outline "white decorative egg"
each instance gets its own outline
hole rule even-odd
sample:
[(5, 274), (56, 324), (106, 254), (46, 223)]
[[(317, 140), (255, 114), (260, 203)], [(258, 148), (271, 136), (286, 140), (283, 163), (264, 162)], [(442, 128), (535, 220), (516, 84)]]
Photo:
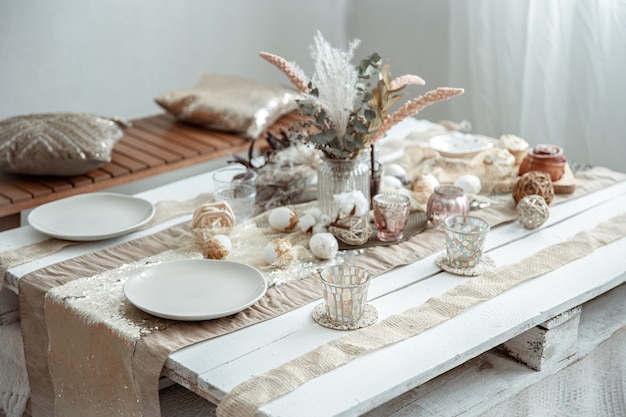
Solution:
[(225, 235), (214, 235), (205, 240), (202, 246), (202, 250), (204, 258), (209, 259), (224, 259), (231, 253), (232, 249), (232, 243), (229, 237)]
[(390, 164), (385, 164), (383, 170), (383, 174), (387, 176), (391, 176), (395, 177), (400, 180), (403, 184), (408, 182), (408, 176), (407, 172), (401, 165), (394, 163), (388, 163)]
[(263, 251), (263, 257), (265, 261), (269, 264), (273, 264), (277, 259), (291, 251), (292, 245), (289, 240), (285, 239), (278, 238), (266, 244)]
[(423, 174), (418, 177), (413, 181), (412, 186), (412, 190), (416, 192), (421, 192), (431, 194), (434, 190), (434, 188), (440, 185), (439, 181), (434, 175), (430, 174)]
[(309, 244), (312, 253), (317, 257), (323, 259), (331, 259), (337, 254), (338, 250), (338, 242), (336, 238), (330, 233), (317, 233), (311, 237)]
[(293, 230), (298, 223), (298, 217), (295, 211), (287, 207), (279, 207), (273, 209), (270, 213), (268, 219), (269, 224), (272, 229), (282, 232), (289, 232)]
[(454, 185), (459, 187), (463, 189), (466, 194), (473, 195), (479, 194), (481, 190), (482, 186), (481, 180), (475, 175), (471, 174), (466, 174), (456, 179)]
[(388, 175), (384, 175), (381, 179), (381, 183), (384, 188), (399, 189), (403, 188), (403, 184), (401, 180), (397, 177)]

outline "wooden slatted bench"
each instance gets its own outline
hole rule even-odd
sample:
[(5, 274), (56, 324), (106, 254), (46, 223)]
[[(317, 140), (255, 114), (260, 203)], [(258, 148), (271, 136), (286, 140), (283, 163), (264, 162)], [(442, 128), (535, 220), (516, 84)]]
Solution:
[[(199, 164), (227, 157), (232, 154), (240, 153), (249, 150), (250, 140), (234, 134), (210, 130), (200, 127), (179, 122), (167, 114), (160, 114), (131, 121), (133, 126), (126, 129), (123, 136), (116, 144), (112, 152), (112, 161), (104, 166), (80, 176), (66, 177), (16, 175), (0, 172), (0, 231), (20, 226), (21, 212), (51, 201), (87, 192), (100, 191)], [(298, 113), (294, 112), (284, 116), (262, 134), (255, 145), (256, 149), (267, 148), (266, 134), (270, 132), (276, 135), (297, 120)]]

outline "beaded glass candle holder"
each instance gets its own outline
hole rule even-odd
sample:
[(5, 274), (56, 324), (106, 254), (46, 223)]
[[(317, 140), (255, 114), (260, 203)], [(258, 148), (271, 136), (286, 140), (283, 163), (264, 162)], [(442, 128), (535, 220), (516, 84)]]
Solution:
[(363, 268), (345, 265), (335, 265), (325, 269), (320, 273), (321, 281), (323, 285), (324, 303), (323, 302), (325, 316), (322, 320), (316, 319), (320, 324), (337, 329), (347, 329), (363, 327), (370, 324), (371, 313), (367, 313), (366, 302), (369, 285), (372, 277), (370, 273)]
[(378, 230), (377, 236), (380, 241), (387, 242), (391, 242), (399, 240), (403, 238), (403, 233), (408, 221), (410, 210), (410, 200), (408, 196), (396, 193), (376, 194), (372, 200), (375, 223)]
[(457, 268), (474, 268), (478, 266), (480, 262), (486, 237), (490, 227), (487, 222), (477, 217), (460, 215), (462, 216), (452, 216), (445, 219), (443, 225), (445, 230), (446, 246), (446, 255), (448, 264)]

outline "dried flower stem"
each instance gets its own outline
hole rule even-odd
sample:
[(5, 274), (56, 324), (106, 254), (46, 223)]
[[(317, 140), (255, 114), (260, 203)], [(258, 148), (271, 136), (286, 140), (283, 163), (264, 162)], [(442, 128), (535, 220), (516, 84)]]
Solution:
[(424, 108), (438, 102), (443, 101), (464, 93), (464, 89), (460, 88), (440, 87), (410, 101), (406, 103), (399, 109), (384, 120), (380, 128), (370, 139), (372, 143), (383, 136), (396, 124), (408, 117), (416, 114)]
[(409, 74), (405, 74), (394, 79), (391, 83), (391, 89), (396, 90), (405, 86), (410, 85), (425, 85), (425, 81), (420, 77), (416, 75)]
[(275, 66), (288, 77), (291, 82), (300, 92), (307, 93), (309, 92), (308, 83), (304, 76), (303, 72), (294, 64), (277, 55), (265, 52), (258, 53), (261, 57)]

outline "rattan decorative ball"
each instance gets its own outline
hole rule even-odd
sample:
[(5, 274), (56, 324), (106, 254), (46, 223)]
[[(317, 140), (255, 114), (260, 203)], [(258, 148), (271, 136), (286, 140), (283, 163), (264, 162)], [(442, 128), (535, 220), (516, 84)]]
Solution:
[(538, 195), (542, 197), (547, 205), (550, 205), (554, 197), (554, 187), (550, 175), (541, 171), (531, 171), (522, 175), (517, 181), (512, 191), (513, 197), (517, 205), (525, 196), (532, 195)]
[(516, 213), (518, 221), (527, 229), (534, 229), (542, 225), (549, 217), (549, 210), (548, 205), (543, 197), (539, 195), (527, 195), (520, 200), (516, 207)]

